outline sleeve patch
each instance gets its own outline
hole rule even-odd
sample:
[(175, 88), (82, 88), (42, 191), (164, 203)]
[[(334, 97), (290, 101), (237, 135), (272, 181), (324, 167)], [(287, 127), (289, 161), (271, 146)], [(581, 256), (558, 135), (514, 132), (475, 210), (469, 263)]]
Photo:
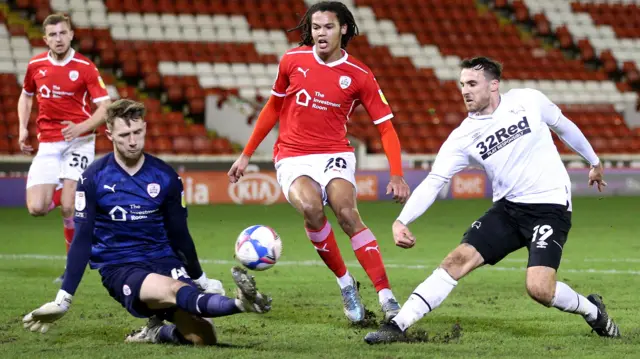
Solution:
[(379, 89), (378, 92), (382, 101), (385, 105), (389, 105), (389, 104), (381, 89)]
[(75, 200), (75, 207), (76, 211), (83, 211), (86, 207), (86, 196), (84, 191), (76, 191)]

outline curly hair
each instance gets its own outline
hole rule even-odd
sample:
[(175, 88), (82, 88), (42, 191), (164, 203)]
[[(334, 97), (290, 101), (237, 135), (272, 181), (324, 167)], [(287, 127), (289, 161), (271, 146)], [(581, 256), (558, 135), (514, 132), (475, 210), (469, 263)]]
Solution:
[(301, 40), (299, 43), (300, 46), (313, 46), (313, 41), (311, 27), (311, 18), (314, 13), (327, 11), (335, 13), (338, 19), (340, 26), (347, 25), (347, 32), (341, 38), (341, 48), (346, 48), (348, 43), (351, 39), (359, 34), (358, 28), (352, 13), (343, 3), (336, 1), (323, 1), (315, 4), (310, 7), (301, 19), (299, 23), (295, 28), (286, 31), (289, 32), (297, 30), (301, 30)]

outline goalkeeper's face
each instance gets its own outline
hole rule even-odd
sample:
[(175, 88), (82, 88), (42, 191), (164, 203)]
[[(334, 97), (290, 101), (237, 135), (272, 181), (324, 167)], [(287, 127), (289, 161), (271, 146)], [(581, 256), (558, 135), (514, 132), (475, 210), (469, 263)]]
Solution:
[(144, 148), (146, 129), (146, 122), (142, 119), (131, 119), (128, 124), (122, 118), (116, 118), (113, 122), (113, 124), (107, 133), (114, 144), (114, 150), (119, 157), (128, 161), (135, 161), (141, 157)]
[(318, 11), (313, 14), (311, 18), (311, 28), (313, 41), (316, 46), (316, 51), (319, 56), (326, 58), (331, 56), (340, 49), (341, 45), (342, 35), (346, 34), (347, 29), (347, 25), (340, 26), (339, 20), (335, 13), (328, 11)]

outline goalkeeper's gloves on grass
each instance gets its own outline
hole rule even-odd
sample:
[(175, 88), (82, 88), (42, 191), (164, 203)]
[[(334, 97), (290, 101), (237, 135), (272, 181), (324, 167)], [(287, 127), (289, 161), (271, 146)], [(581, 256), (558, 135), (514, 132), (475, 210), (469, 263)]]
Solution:
[(207, 278), (204, 271), (200, 278), (199, 278), (194, 281), (199, 289), (205, 293), (225, 295), (225, 291), (221, 282), (221, 281), (215, 279), (211, 279)]
[(39, 331), (44, 334), (48, 331), (50, 324), (59, 319), (67, 312), (71, 304), (73, 296), (62, 289), (59, 290), (55, 300), (45, 304), (23, 317), (24, 328), (31, 330), (33, 332)]

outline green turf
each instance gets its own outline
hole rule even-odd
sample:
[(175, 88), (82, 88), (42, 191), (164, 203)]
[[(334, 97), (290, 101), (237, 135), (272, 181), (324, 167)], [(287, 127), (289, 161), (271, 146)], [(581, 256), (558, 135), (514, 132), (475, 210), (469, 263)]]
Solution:
[[(203, 348), (123, 344), (123, 337), (145, 322), (131, 317), (102, 287), (97, 273), (88, 271), (75, 298), (71, 311), (44, 335), (31, 333), (22, 328), (21, 317), (33, 308), (53, 299), (58, 288), (51, 282), (63, 269), (62, 259), (10, 258), (6, 254), (37, 254), (59, 256), (64, 254), (61, 220), (57, 212), (43, 218), (30, 218), (25, 209), (1, 209), (0, 286), (3, 292), (0, 313), (0, 358), (123, 358), (136, 357), (315, 358), (502, 357), (533, 358), (551, 357), (598, 358), (640, 357), (640, 321), (635, 309), (640, 282), (640, 251), (638, 215), (638, 198), (575, 199), (574, 222), (558, 278), (585, 295), (595, 291), (602, 294), (624, 337), (619, 340), (601, 339), (592, 333), (581, 317), (542, 307), (528, 298), (524, 286), (525, 249), (513, 254), (494, 268), (483, 268), (463, 279), (442, 306), (419, 322), (412, 330), (427, 331), (429, 342), (369, 347), (362, 338), (372, 328), (355, 328), (348, 325), (342, 311), (339, 290), (329, 270), (317, 264), (318, 257), (304, 234), (301, 218), (287, 205), (269, 206), (211, 206), (190, 208), (190, 225), (201, 259), (232, 260), (234, 237), (245, 227), (258, 223), (270, 225), (278, 231), (285, 243), (281, 263), (269, 271), (255, 273), (260, 289), (273, 295), (273, 311), (263, 316), (244, 314), (215, 320), (221, 347)], [(365, 221), (377, 235), (395, 293), (401, 303), (458, 242), (466, 227), (484, 212), (490, 203), (483, 201), (439, 201), (411, 227), (419, 240), (414, 249), (406, 250), (395, 247), (390, 236), (390, 224), (401, 208), (393, 203), (361, 203), (360, 209)], [(377, 297), (364, 272), (357, 264), (347, 237), (338, 230), (331, 216), (339, 244), (351, 271), (362, 283), (361, 291), (365, 304), (380, 317)], [(221, 279), (229, 292), (232, 282), (229, 272), (230, 264), (203, 264), (209, 276)], [(460, 335), (451, 329), (456, 323), (461, 329)], [(294, 261), (315, 261), (295, 265)]]

